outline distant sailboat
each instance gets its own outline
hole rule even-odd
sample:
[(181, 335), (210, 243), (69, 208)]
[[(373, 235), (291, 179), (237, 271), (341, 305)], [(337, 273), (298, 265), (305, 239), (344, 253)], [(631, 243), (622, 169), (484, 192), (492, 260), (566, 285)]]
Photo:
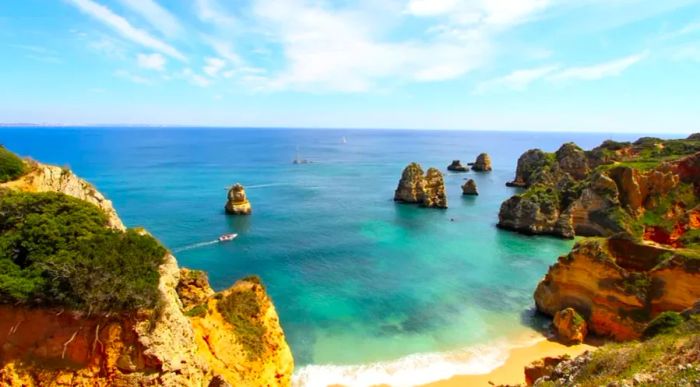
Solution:
[(345, 136), (343, 136), (342, 139), (342, 143), (345, 144), (347, 143), (347, 140)]
[(310, 163), (310, 161), (306, 159), (301, 159), (299, 156), (299, 148), (297, 145), (295, 157), (293, 161), (293, 164), (306, 164)]

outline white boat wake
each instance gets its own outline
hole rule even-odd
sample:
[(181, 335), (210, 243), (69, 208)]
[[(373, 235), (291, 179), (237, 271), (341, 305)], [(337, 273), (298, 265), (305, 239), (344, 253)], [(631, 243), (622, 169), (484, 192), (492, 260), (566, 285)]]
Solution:
[(219, 239), (215, 240), (204, 242), (197, 243), (176, 248), (171, 251), (174, 253), (176, 253), (188, 250), (190, 250), (207, 246), (219, 243)]

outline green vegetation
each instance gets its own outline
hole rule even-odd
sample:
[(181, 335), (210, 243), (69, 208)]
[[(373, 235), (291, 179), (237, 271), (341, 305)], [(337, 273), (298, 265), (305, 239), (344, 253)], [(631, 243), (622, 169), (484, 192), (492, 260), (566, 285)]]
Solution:
[(5, 148), (4, 146), (0, 145), (0, 183), (2, 183), (16, 179), (28, 171), (24, 162), (16, 155)]
[(204, 316), (208, 313), (208, 309), (206, 304), (200, 304), (193, 307), (187, 311), (185, 313), (186, 316), (191, 317), (200, 317)]
[(535, 184), (529, 188), (523, 193), (518, 195), (525, 199), (528, 199), (536, 203), (541, 204), (545, 204), (553, 206), (558, 209), (559, 205), (559, 193), (556, 189), (547, 186), (543, 184)]
[(628, 294), (637, 296), (641, 299), (646, 299), (649, 290), (651, 286), (651, 279), (646, 273), (642, 272), (631, 272), (628, 276), (621, 281), (621, 286), (623, 291)]
[(662, 334), (670, 334), (684, 322), (684, 319), (678, 312), (667, 311), (660, 314), (648, 324), (643, 333), (644, 337), (649, 338)]
[[(688, 385), (694, 385), (700, 381), (700, 367), (697, 362), (700, 352), (700, 316), (696, 315), (685, 321), (679, 315), (672, 318), (674, 322), (678, 322), (674, 329), (670, 329), (642, 342), (632, 342), (620, 344), (609, 344), (591, 353), (590, 358), (573, 376), (573, 380), (568, 380), (564, 382), (544, 384), (552, 386), (565, 385), (598, 386), (630, 384), (675, 386)], [(635, 376), (647, 380), (641, 383), (631, 383)]]
[(217, 307), (222, 316), (233, 326), (240, 344), (245, 348), (251, 359), (258, 359), (262, 355), (264, 348), (264, 336), (266, 332), (266, 328), (262, 323), (262, 311), (255, 290), (256, 284), (249, 289), (237, 289), (230, 292), (219, 301)]
[(48, 306), (59, 306), (99, 313), (122, 311), (143, 307), (154, 307), (157, 300), (158, 266), (162, 263), (166, 250), (153, 238), (133, 231), (121, 232), (107, 228), (107, 216), (95, 205), (58, 193), (25, 193), (2, 191), (0, 195), (0, 291), (0, 302)]

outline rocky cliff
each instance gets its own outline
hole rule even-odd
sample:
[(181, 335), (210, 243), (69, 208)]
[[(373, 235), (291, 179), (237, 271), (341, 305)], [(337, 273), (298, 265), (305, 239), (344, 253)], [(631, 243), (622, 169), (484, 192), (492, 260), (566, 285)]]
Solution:
[(225, 209), (226, 213), (230, 214), (241, 215), (248, 215), (252, 213), (252, 208), (250, 203), (247, 198), (244, 187), (239, 183), (235, 183), (229, 190), (227, 196), (227, 202), (225, 205)]
[[(240, 281), (227, 290), (217, 294), (210, 288), (204, 274), (179, 268), (174, 257), (168, 254), (158, 268), (157, 307), (111, 313), (92, 313), (64, 308), (15, 304), (0, 304), (0, 384), (11, 386), (149, 386), (261, 386), (288, 386), (293, 369), (293, 359), (273, 305), (259, 279), (248, 278)], [(29, 173), (14, 181), (3, 184), (3, 188), (32, 192), (61, 192), (97, 205), (107, 214), (110, 226), (121, 231), (124, 227), (110, 203), (90, 185), (66, 170), (36, 163)]]
[[(532, 183), (526, 191), (506, 201), (501, 208), (500, 226), (532, 233), (548, 233), (566, 237), (577, 235), (598, 236), (579, 241), (568, 255), (560, 258), (537, 287), (534, 297), (538, 310), (552, 316), (567, 308), (572, 308), (585, 318), (589, 332), (622, 340), (638, 338), (653, 318), (666, 311), (681, 311), (693, 305), (700, 297), (700, 176), (700, 153), (694, 153), (700, 146), (696, 141), (641, 139), (635, 143), (616, 149), (602, 158), (600, 149), (586, 153), (567, 145), (551, 159), (558, 161), (546, 172), (542, 168), (531, 170), (519, 164), (520, 181)], [(529, 152), (520, 159), (536, 159), (537, 152)], [(533, 175), (549, 174), (545, 180), (533, 180)], [(626, 161), (605, 162), (623, 155)], [(674, 149), (673, 155), (666, 152), (669, 147)]]

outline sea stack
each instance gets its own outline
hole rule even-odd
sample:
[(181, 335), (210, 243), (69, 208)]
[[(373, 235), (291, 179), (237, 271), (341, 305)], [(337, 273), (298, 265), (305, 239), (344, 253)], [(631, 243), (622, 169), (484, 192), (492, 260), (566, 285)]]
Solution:
[(228, 194), (228, 199), (225, 208), (226, 213), (230, 214), (241, 215), (247, 215), (251, 214), (252, 210), (250, 203), (247, 198), (244, 187), (240, 183), (236, 183), (229, 189)]
[(492, 171), (491, 158), (487, 153), (482, 153), (477, 156), (476, 160), (472, 166), (472, 170), (480, 172), (485, 172)]
[(467, 172), (469, 171), (469, 167), (461, 165), (461, 164), (460, 160), (453, 160), (451, 164), (447, 167), (447, 170), (455, 172)]
[(429, 168), (426, 175), (425, 180), (423, 199), (422, 198), (421, 206), (426, 207), (443, 208), (447, 208), (447, 199), (445, 191), (444, 181), (442, 173), (437, 168)]
[(394, 196), (395, 201), (407, 203), (417, 203), (424, 207), (441, 208), (447, 208), (447, 200), (444, 185), (444, 180), (440, 171), (435, 168), (429, 168), (425, 176), (420, 164), (413, 162), (406, 167), (403, 172)]
[(478, 195), (477, 185), (473, 179), (469, 179), (462, 187), (463, 195)]

